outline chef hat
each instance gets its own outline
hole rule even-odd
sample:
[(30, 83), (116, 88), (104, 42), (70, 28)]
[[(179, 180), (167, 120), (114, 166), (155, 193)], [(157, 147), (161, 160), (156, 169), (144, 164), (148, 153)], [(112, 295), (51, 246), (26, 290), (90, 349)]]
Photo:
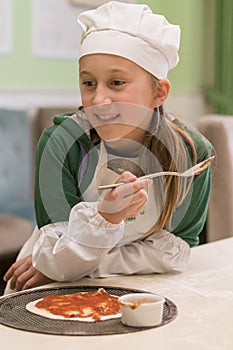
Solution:
[(79, 58), (89, 54), (100, 53), (117, 55), (128, 59), (134, 62), (159, 79), (166, 78), (168, 71), (176, 66), (179, 60), (178, 54), (180, 35), (180, 27), (169, 23), (164, 16), (155, 14), (154, 15), (147, 5), (137, 4), (122, 3), (115, 1), (111, 1), (95, 9), (83, 12), (78, 16), (78, 21), (83, 30), (81, 41)]

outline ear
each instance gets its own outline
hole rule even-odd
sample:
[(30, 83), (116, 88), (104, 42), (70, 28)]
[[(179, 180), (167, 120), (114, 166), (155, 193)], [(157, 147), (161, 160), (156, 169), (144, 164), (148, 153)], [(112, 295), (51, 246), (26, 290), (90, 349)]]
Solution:
[(154, 103), (154, 107), (158, 107), (163, 104), (163, 103), (166, 99), (169, 93), (170, 89), (171, 86), (169, 81), (166, 79), (162, 79), (157, 82), (155, 90)]

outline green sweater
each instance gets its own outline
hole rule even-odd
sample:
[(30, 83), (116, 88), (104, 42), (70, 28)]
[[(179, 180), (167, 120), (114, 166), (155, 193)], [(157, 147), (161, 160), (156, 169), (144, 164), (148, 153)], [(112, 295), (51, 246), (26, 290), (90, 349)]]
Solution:
[[(39, 228), (51, 223), (57, 222), (68, 221), (71, 208), (82, 200), (82, 193), (89, 185), (93, 177), (98, 160), (98, 152), (87, 135), (76, 121), (70, 118), (71, 114), (62, 114), (54, 117), (54, 126), (44, 130), (37, 147), (35, 186), (35, 205), (37, 224)], [(173, 214), (171, 228), (167, 230), (186, 241), (191, 246), (196, 246), (199, 242), (199, 235), (204, 225), (206, 219), (211, 180), (211, 171), (210, 168), (194, 178), (192, 189), (182, 204)], [(186, 126), (186, 130), (194, 141), (196, 148), (199, 162), (209, 157), (212, 151), (212, 146), (200, 133)], [(88, 160), (84, 175), (80, 175), (83, 169), (81, 165), (82, 161), (82, 153), (80, 144), (85, 148), (88, 154)]]

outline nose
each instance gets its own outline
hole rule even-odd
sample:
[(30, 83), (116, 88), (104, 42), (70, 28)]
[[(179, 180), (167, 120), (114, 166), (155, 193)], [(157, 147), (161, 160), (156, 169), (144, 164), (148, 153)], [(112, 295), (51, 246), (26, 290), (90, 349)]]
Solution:
[(95, 92), (93, 98), (93, 105), (111, 104), (112, 102), (112, 100), (109, 89), (101, 84), (98, 84), (95, 90)]

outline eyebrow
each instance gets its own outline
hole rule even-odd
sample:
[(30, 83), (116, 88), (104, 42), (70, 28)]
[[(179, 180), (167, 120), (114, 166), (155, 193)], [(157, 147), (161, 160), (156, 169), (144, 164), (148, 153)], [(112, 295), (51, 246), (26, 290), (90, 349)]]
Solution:
[(87, 74), (91, 74), (89, 72), (85, 70), (82, 70), (80, 71), (79, 72), (80, 75)]
[[(114, 68), (110, 69), (109, 68), (109, 73), (126, 73), (126, 70), (122, 69)], [(80, 72), (80, 76), (83, 75), (85, 75), (92, 74), (92, 73), (86, 70), (81, 70)]]

